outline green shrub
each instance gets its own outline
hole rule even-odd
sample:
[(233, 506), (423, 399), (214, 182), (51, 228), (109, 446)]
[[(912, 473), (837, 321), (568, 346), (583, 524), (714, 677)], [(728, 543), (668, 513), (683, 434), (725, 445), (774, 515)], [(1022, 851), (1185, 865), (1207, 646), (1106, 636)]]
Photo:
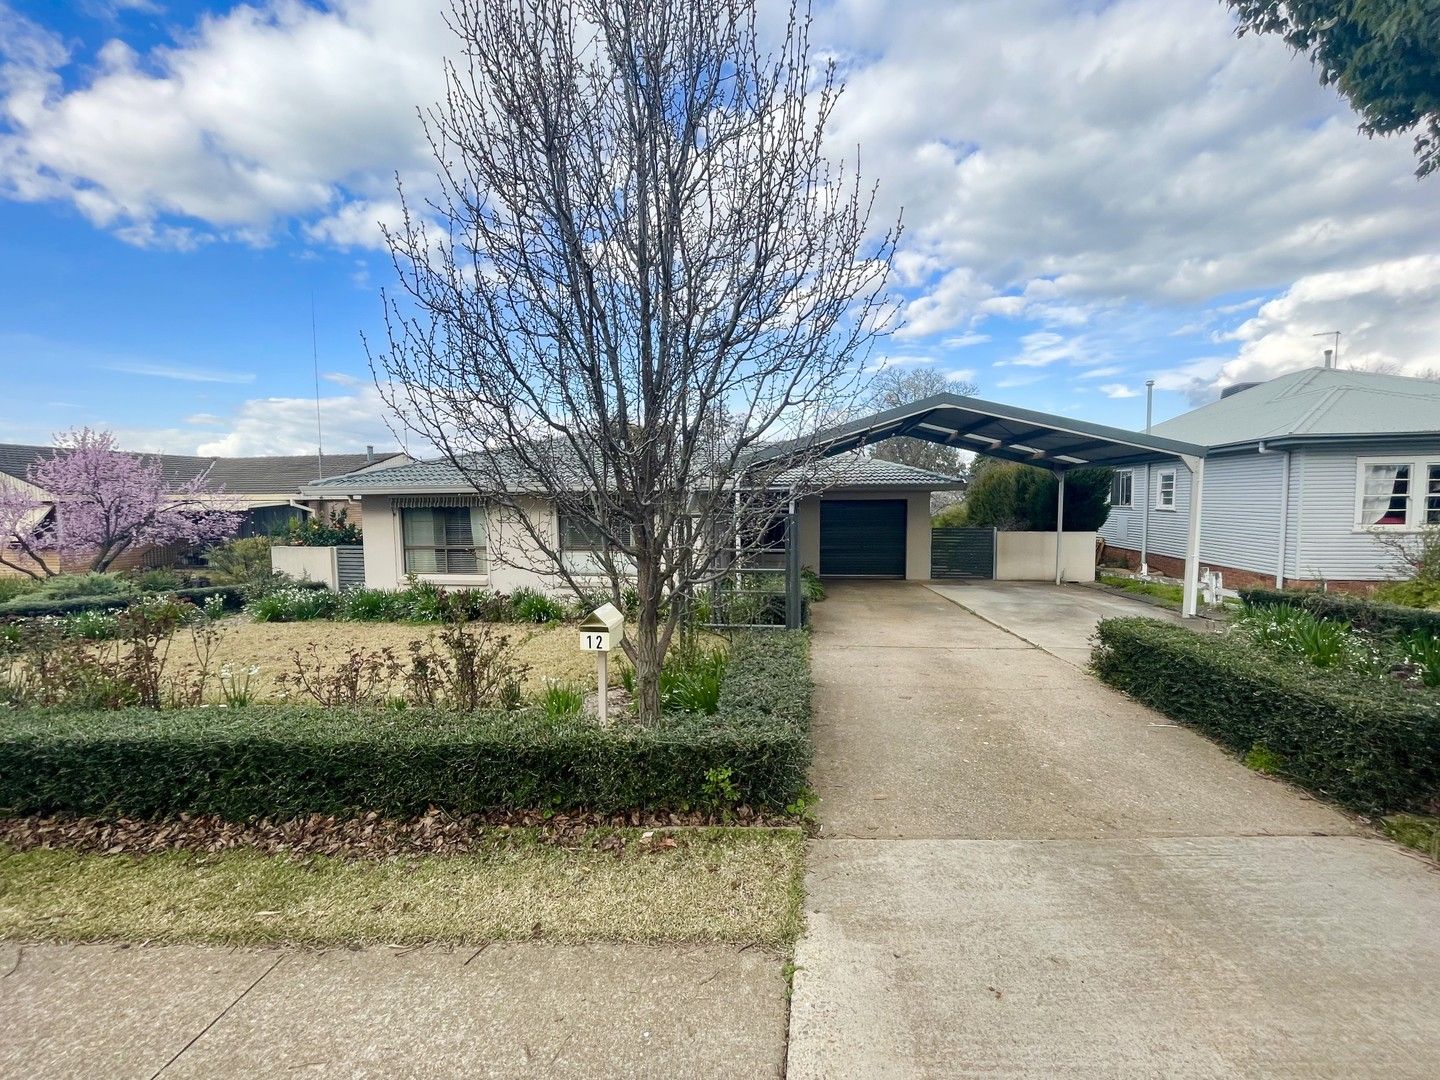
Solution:
[(0, 711), (0, 813), (65, 812), (113, 816), (161, 817), (187, 813), (216, 813), (231, 819), (304, 816), (310, 813), (416, 815), (433, 806), (452, 812), (510, 809), (666, 810), (714, 805), (719, 776), (725, 797), (761, 809), (779, 810), (803, 797), (806, 787), (810, 687), (805, 635), (774, 632), (757, 641), (736, 638), (717, 715), (678, 714), (651, 728), (618, 726), (605, 731), (583, 718), (550, 719), (537, 709), (461, 713), (430, 710), (332, 709), (256, 704), (240, 709), (193, 709), (58, 713), (52, 710)]
[[(1058, 480), (1050, 471), (1032, 466), (1003, 462), (989, 465), (972, 478), (960, 510), (948, 516), (945, 524), (1027, 531), (1054, 531), (1056, 522)], [(1110, 468), (1071, 469), (1066, 476), (1064, 526), (1067, 531), (1095, 531), (1104, 525), (1109, 513), (1109, 501), (1113, 472)]]
[(136, 592), (125, 579), (115, 574), (93, 573), (79, 574), (64, 574), (49, 578), (30, 594), (33, 598), (49, 600), (61, 600), (82, 597), (115, 596)]
[(565, 605), (556, 599), (529, 587), (521, 587), (510, 594), (509, 603), (513, 618), (517, 621), (523, 622), (546, 623), (563, 621), (567, 614)]
[(360, 526), (349, 521), (347, 510), (341, 509), (330, 514), (328, 520), (311, 515), (299, 520), (292, 520), (275, 534), (274, 542), (281, 545), (294, 546), (328, 547), (360, 544), (363, 540)]
[(555, 721), (579, 715), (583, 711), (584, 699), (584, 690), (577, 683), (549, 682), (536, 701), (541, 711), (548, 719)]
[(272, 569), (270, 550), (272, 541), (269, 537), (257, 536), (232, 540), (222, 545), (211, 547), (205, 552), (206, 574), (213, 583), (246, 586), (262, 582), (271, 577)]
[(25, 576), (6, 576), (0, 575), (0, 605), (18, 597), (32, 594), (40, 588), (40, 582)]
[(668, 658), (661, 675), (661, 707), (711, 715), (717, 711), (728, 662), (727, 653), (722, 649), (688, 648), (677, 650)]
[(336, 612), (339, 602), (336, 594), (326, 589), (306, 588), (297, 584), (267, 592), (246, 604), (246, 611), (256, 622), (290, 622), (332, 618)]
[(144, 594), (170, 592), (187, 586), (191, 583), (177, 571), (169, 568), (148, 568), (127, 571), (124, 576), (129, 591)]
[(81, 612), (65, 617), (64, 632), (70, 637), (94, 641), (111, 639), (119, 635), (119, 624), (117, 615), (111, 612), (91, 610)]
[(335, 614), (337, 618), (354, 621), (372, 621), (389, 622), (402, 621), (410, 617), (409, 597), (405, 592), (367, 588), (357, 588), (343, 590), (338, 595)]
[(1287, 605), (1303, 609), (1318, 617), (1349, 623), (1353, 628), (1379, 633), (1424, 630), (1433, 635), (1440, 635), (1440, 612), (1406, 607), (1341, 593), (1324, 592), (1316, 590), (1278, 590), (1267, 588), (1240, 589), (1240, 594), (1246, 605), (1254, 607), (1271, 607)]
[[(121, 593), (101, 596), (79, 596), (67, 599), (42, 599), (31, 593), (0, 605), (0, 616), (19, 617), (60, 616), (90, 611), (115, 611), (125, 608), (137, 598), (135, 594)], [(228, 586), (191, 586), (170, 591), (166, 595), (204, 607), (214, 598), (218, 598), (226, 610), (237, 610), (243, 605), (243, 595), (239, 589)]]
[(1376, 601), (1399, 606), (1426, 609), (1440, 609), (1440, 580), (1409, 580), (1405, 581), (1386, 583), (1375, 590), (1373, 597)]
[(1379, 679), (1359, 682), (1346, 673), (1301, 665), (1271, 656), (1240, 635), (1205, 634), (1143, 618), (1102, 620), (1091, 665), (1101, 678), (1170, 717), (1193, 726), (1242, 754), (1260, 745), (1284, 776), (1354, 809), (1369, 812), (1406, 808), (1440, 796), (1440, 696)]

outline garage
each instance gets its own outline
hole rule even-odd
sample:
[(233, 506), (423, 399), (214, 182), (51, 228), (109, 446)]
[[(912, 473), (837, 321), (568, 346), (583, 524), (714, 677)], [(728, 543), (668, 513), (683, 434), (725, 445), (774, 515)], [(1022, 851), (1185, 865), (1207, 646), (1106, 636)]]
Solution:
[(904, 578), (906, 573), (907, 500), (865, 500), (825, 499), (820, 502), (820, 572), (822, 576), (855, 577)]

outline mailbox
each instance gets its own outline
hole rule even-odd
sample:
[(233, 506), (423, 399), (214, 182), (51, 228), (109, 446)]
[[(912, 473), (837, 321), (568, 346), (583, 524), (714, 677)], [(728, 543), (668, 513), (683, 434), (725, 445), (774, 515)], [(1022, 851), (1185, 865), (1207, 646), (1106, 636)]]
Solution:
[(611, 603), (606, 603), (591, 613), (580, 625), (580, 648), (584, 651), (608, 652), (617, 646), (624, 630), (624, 615)]

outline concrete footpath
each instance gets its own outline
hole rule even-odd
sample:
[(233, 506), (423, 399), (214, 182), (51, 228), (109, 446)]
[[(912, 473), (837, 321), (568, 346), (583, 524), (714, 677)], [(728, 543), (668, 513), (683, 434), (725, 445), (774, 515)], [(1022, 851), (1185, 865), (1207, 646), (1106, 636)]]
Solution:
[[(1111, 691), (1065, 659), (991, 624), (919, 584), (841, 584), (816, 611), (816, 780), (823, 829), (809, 860), (806, 934), (798, 946), (788, 1054), (788, 1077), (1113, 1076), (1435, 1077), (1440, 1074), (1440, 934), (1440, 875), (1337, 812), (1246, 769), (1206, 740)], [(1055, 591), (1028, 590), (1032, 603), (983, 596), (998, 619), (1044, 628)], [(1079, 650), (1073, 631), (1049, 648)]]
[(589, 1077), (775, 1077), (783, 1069), (786, 988), (780, 962), (765, 950), (699, 947), (492, 945), (483, 949), (412, 948), (321, 951), (303, 950), (0, 944), (0, 1076), (28, 1080), (59, 1078), (243, 1078), (293, 1075), (354, 1078)]

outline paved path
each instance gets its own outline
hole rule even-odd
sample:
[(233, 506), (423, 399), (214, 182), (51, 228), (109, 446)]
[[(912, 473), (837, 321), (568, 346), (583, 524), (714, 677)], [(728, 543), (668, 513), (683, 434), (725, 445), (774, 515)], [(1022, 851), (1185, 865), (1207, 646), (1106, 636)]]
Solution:
[(798, 949), (788, 1057), (788, 1077), (1153, 1076), (1435, 1077), (1440, 1074), (1440, 934), (1440, 876), (1336, 812), (1245, 769), (1211, 743), (1110, 691), (1074, 666), (977, 617), (919, 584), (839, 585), (816, 611), (816, 781), (823, 837), (813, 844), (808, 882), (809, 928)]
[(433, 948), (318, 951), (186, 947), (0, 945), (0, 1076), (28, 1080), (81, 1077), (108, 1080), (297, 1076), (358, 1078), (599, 1077), (774, 1077), (782, 1072), (785, 1031), (785, 984), (778, 960), (761, 949), (612, 946), (493, 945), (482, 950)]

